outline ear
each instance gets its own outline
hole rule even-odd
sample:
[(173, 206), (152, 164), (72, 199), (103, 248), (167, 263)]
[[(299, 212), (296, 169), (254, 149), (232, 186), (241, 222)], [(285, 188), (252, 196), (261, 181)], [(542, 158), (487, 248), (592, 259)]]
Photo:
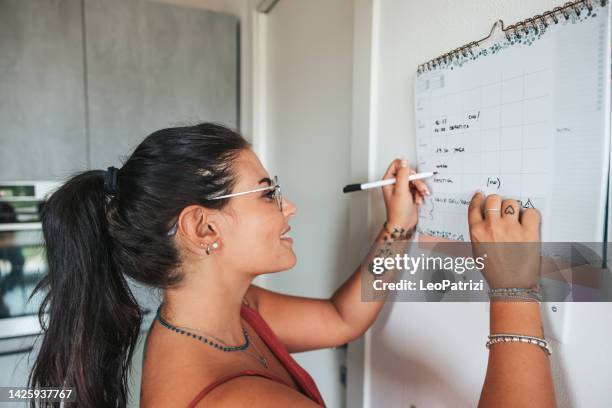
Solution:
[(182, 236), (188, 240), (194, 245), (201, 248), (210, 245), (214, 242), (218, 242), (220, 238), (219, 229), (210, 210), (198, 205), (191, 205), (184, 208), (179, 216), (178, 223), (178, 231)]

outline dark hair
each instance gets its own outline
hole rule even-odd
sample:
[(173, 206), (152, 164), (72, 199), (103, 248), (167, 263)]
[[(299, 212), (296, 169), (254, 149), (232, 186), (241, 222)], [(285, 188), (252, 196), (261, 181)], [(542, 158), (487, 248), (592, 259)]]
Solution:
[[(229, 199), (209, 200), (211, 196), (230, 193), (237, 180), (231, 166), (241, 150), (250, 148), (250, 144), (237, 132), (218, 124), (202, 123), (194, 126), (167, 128), (152, 133), (137, 147), (118, 172), (117, 193), (111, 196), (104, 191), (105, 171), (99, 170), (84, 171), (74, 175), (49, 197), (42, 210), (42, 225), (49, 271), (34, 289), (34, 293), (47, 290), (38, 315), (44, 332), (41, 347), (29, 378), (30, 387), (74, 387), (78, 406), (125, 407), (128, 401), (127, 378), (142, 319), (141, 310), (129, 287), (126, 276), (153, 287), (168, 288), (180, 282), (180, 258), (172, 236), (166, 235), (183, 208), (192, 204), (221, 209)], [(49, 319), (45, 325), (45, 312)]]

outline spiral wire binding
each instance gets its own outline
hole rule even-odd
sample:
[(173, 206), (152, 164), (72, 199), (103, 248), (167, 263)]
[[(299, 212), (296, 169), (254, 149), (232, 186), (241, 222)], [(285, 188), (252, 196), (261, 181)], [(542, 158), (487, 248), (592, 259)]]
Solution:
[[(506, 27), (501, 19), (494, 22), (489, 34), (485, 37), (477, 41), (473, 41), (437, 57), (418, 66), (417, 72), (422, 73), (435, 68), (442, 63), (447, 64), (460, 55), (466, 57), (473, 54), (473, 49), (492, 37), (495, 31), (496, 27), (500, 27), (507, 40), (511, 40), (513, 36), (520, 39), (522, 31), (526, 36), (531, 28), (538, 32), (540, 25), (547, 29), (550, 19), (554, 24), (558, 24), (560, 18), (564, 18), (566, 21), (570, 19), (570, 9), (579, 17), (586, 7), (589, 15), (593, 9), (593, 0), (578, 0), (566, 3), (562, 6), (556, 7), (539, 15), (534, 16)], [(602, 7), (607, 4), (607, 0), (599, 0)]]

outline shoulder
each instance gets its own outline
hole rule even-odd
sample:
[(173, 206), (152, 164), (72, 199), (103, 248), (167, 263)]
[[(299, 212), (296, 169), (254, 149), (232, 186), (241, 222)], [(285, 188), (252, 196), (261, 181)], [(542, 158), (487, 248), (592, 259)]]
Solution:
[(168, 341), (167, 333), (159, 330), (159, 326), (154, 326), (148, 334), (147, 351), (144, 357), (141, 379), (141, 407), (149, 408), (161, 406), (185, 406), (208, 384), (230, 373), (240, 371), (240, 364), (235, 362), (229, 362), (219, 358), (216, 354), (185, 337), (181, 337)]
[(306, 396), (294, 389), (288, 386), (264, 377), (256, 376), (240, 376), (226, 382), (211, 390), (195, 407), (201, 408), (213, 406), (223, 408), (227, 407), (246, 406), (257, 408), (293, 407), (302, 408), (313, 408), (321, 407)]

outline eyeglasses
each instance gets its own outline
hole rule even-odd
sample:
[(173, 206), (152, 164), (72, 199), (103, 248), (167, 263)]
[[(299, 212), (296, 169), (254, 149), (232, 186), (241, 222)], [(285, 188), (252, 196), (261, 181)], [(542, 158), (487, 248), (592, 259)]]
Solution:
[[(275, 175), (271, 185), (242, 192), (228, 194), (209, 198), (209, 200), (216, 200), (226, 198), (234, 197), (261, 191), (271, 190), (270, 196), (274, 198), (278, 207), (281, 212), (283, 211), (283, 200), (280, 186), (278, 183), (278, 179)], [(178, 227), (178, 219), (173, 226), (166, 235), (171, 236), (177, 233)]]

